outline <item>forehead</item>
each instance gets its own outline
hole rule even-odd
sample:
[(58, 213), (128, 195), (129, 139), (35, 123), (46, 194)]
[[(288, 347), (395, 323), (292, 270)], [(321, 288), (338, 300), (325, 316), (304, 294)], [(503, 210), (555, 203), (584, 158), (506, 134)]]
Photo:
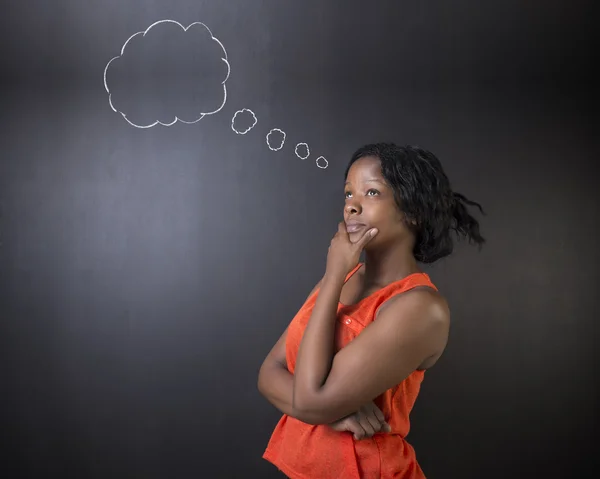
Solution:
[(379, 158), (368, 156), (355, 161), (350, 168), (346, 179), (346, 183), (350, 183), (363, 182), (371, 180), (376, 180), (384, 182), (384, 179), (381, 172), (381, 164)]

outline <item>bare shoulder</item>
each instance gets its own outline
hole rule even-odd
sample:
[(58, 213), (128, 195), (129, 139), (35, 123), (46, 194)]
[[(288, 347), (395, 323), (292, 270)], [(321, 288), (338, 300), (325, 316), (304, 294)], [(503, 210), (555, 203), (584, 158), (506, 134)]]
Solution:
[(395, 295), (384, 303), (378, 311), (377, 318), (386, 323), (389, 330), (393, 330), (399, 334), (427, 338), (426, 341), (435, 352), (442, 351), (445, 347), (448, 339), (450, 322), (450, 309), (446, 299), (440, 292), (428, 287), (417, 287), (406, 292)]
[(436, 321), (450, 322), (450, 309), (446, 298), (439, 292), (427, 286), (420, 286), (396, 295), (383, 303), (379, 310), (380, 314), (386, 311), (386, 315), (397, 313), (398, 315), (402, 315), (407, 312), (414, 312)]
[(446, 322), (450, 322), (450, 310), (449, 305), (445, 297), (440, 292), (428, 287), (419, 287), (408, 292), (407, 298), (410, 298), (412, 292), (413, 301), (420, 302), (425, 309), (430, 314), (432, 319), (437, 321)]

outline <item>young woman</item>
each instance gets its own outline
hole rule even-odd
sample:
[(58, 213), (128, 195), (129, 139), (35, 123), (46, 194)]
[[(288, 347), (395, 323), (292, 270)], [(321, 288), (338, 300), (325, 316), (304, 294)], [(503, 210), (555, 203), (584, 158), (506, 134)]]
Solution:
[[(450, 254), (453, 249), (453, 232), (480, 246), (486, 241), (480, 234), (478, 221), (468, 213), (466, 205), (482, 206), (453, 191), (438, 159), (431, 152), (415, 147), (382, 143), (363, 146), (352, 156), (345, 175), (345, 204), (342, 221), (330, 245), (324, 274), (264, 361), (258, 377), (258, 389), (283, 414), (272, 435), (263, 457), (292, 479), (424, 478), (413, 448), (405, 439), (409, 431), (409, 415), (417, 397), (426, 370), (432, 367), (442, 355), (448, 339), (450, 314), (447, 302), (418, 264), (431, 263)], [(366, 261), (358, 263), (363, 250)]]

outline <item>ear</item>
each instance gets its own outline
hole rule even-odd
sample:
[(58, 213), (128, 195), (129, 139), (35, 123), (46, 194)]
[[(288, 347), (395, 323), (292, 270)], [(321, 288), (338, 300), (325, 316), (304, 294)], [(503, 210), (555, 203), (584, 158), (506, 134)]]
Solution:
[(412, 218), (411, 219), (408, 215), (404, 214), (404, 221), (409, 224), (416, 227), (417, 223), (416, 219)]

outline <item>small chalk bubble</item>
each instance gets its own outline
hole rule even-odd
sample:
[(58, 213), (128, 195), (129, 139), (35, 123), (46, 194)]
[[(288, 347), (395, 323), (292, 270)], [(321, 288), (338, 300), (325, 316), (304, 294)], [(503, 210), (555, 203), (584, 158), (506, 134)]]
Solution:
[(285, 143), (286, 133), (280, 129), (276, 128), (270, 130), (266, 137), (266, 141), (269, 148), (273, 151), (278, 151), (282, 149)]
[[(248, 133), (257, 123), (257, 119), (255, 114), (252, 110), (245, 108), (241, 110), (237, 110), (232, 119), (231, 126), (232, 130), (237, 134), (244, 135)], [(243, 127), (245, 124), (245, 128)]]
[(310, 154), (310, 151), (307, 143), (298, 143), (295, 148), (295, 152), (296, 156), (302, 160), (304, 160), (308, 158)]
[(319, 156), (316, 160), (316, 164), (318, 168), (324, 169), (328, 167), (328, 162), (323, 156)]

